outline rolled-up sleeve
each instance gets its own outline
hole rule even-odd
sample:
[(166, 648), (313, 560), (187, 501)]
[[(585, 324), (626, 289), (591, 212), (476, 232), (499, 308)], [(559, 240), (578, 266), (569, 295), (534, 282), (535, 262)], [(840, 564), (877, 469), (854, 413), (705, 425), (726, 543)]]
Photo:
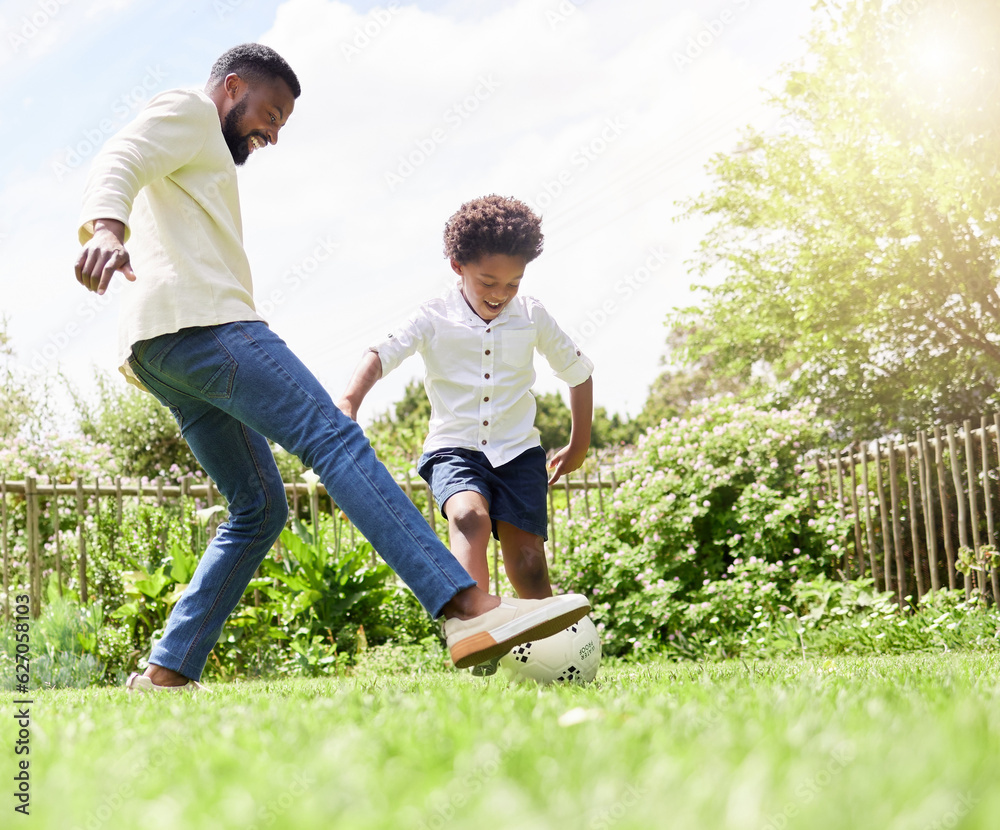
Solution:
[(529, 304), (528, 312), (538, 334), (536, 345), (538, 352), (543, 355), (557, 378), (574, 387), (584, 383), (593, 374), (594, 364), (559, 326), (541, 303), (533, 300)]
[(383, 340), (370, 346), (369, 350), (377, 353), (380, 359), (383, 377), (397, 367), (407, 358), (422, 348), (432, 333), (430, 324), (422, 307), (403, 324), (387, 334)]

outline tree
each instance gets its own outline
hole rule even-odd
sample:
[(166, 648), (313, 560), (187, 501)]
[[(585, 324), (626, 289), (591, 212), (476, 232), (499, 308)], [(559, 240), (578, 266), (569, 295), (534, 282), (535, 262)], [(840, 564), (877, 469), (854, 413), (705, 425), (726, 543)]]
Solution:
[(375, 418), (365, 430), (380, 460), (392, 471), (409, 469), (415, 466), (422, 452), (423, 443), (429, 429), (430, 405), (421, 380), (412, 380), (405, 388), (403, 398), (394, 405), (392, 409)]
[(34, 382), (14, 365), (15, 351), (7, 331), (7, 317), (0, 317), (0, 441), (40, 432), (46, 417), (50, 415), (46, 402), (49, 379), (42, 379), (41, 384)]
[[(640, 429), (644, 430), (657, 425), (663, 420), (681, 416), (695, 403), (722, 394), (742, 394), (746, 388), (746, 384), (720, 370), (714, 354), (708, 353), (685, 362), (673, 363), (654, 380), (643, 408), (636, 419)], [(668, 333), (666, 363), (670, 358), (683, 353), (695, 330), (677, 323)]]
[(1000, 403), (1000, 298), (997, 293), (1000, 246), (1000, 131), (1000, 53), (992, 35), (1000, 26), (1000, 7), (986, 0), (843, 0), (818, 3), (806, 58), (784, 73), (784, 88), (771, 99), (781, 116), (778, 127), (765, 134), (749, 130), (738, 150), (712, 159), (713, 188), (688, 204), (688, 212), (714, 221), (692, 266), (711, 283), (701, 287), (707, 301), (672, 317), (672, 325), (694, 328), (684, 353), (692, 360), (712, 356), (721, 372), (750, 383), (753, 367), (768, 364), (784, 398), (813, 398), (841, 429), (864, 437), (939, 420), (956, 420)]
[(178, 477), (201, 470), (200, 466), (182, 437), (177, 423), (168, 410), (151, 395), (102, 372), (95, 372), (96, 401), (87, 401), (77, 390), (70, 390), (79, 414), (78, 421), (80, 432), (92, 441), (109, 446), (122, 474), (126, 476), (154, 478), (159, 475)]

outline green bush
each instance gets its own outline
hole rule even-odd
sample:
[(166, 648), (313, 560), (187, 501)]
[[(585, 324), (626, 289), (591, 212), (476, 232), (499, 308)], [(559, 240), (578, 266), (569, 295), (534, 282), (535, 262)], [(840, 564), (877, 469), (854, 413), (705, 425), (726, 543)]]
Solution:
[(586, 518), (578, 503), (570, 519), (566, 511), (557, 511), (557, 545), (553, 579), (559, 590), (579, 590), (591, 599), (605, 652), (614, 655), (641, 654), (697, 633), (715, 616), (720, 628), (739, 628), (749, 623), (759, 604), (781, 605), (792, 581), (833, 573), (850, 525), (836, 517), (832, 507), (811, 501), (815, 472), (799, 465), (804, 451), (820, 444), (826, 430), (810, 410), (764, 410), (723, 397), (694, 406), (684, 418), (674, 418), (648, 430), (617, 471), (621, 483), (606, 514)]
[(227, 622), (209, 664), (209, 675), (225, 678), (240, 674), (310, 676), (346, 671), (369, 647), (387, 643), (410, 644), (434, 635), (433, 622), (409, 590), (401, 585), (390, 568), (373, 554), (372, 546), (361, 538), (353, 547), (344, 539), (341, 517), (321, 516), (318, 538), (314, 539), (312, 530), (297, 522), (282, 532), (276, 551), (264, 561), (238, 608)]
[[(124, 680), (123, 665), (132, 652), (131, 644), (122, 631), (111, 624), (99, 602), (82, 606), (73, 599), (59, 596), (53, 583), (49, 583), (47, 600), (38, 619), (29, 622), (30, 650), (30, 688), (82, 688), (107, 682), (118, 684)], [(11, 624), (0, 623), (0, 654), (8, 665), (14, 666), (15, 645), (14, 629)], [(6, 689), (13, 689), (14, 671), (4, 679)]]

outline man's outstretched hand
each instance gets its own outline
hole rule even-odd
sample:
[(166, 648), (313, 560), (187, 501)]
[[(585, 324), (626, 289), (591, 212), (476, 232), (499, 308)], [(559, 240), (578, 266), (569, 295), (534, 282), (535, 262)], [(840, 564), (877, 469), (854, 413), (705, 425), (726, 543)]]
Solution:
[(85, 245), (76, 263), (75, 272), (77, 280), (87, 289), (103, 296), (116, 271), (121, 271), (128, 280), (135, 281), (136, 276), (131, 267), (129, 254), (124, 246), (125, 225), (120, 221), (108, 219), (97, 219), (95, 223), (94, 235)]

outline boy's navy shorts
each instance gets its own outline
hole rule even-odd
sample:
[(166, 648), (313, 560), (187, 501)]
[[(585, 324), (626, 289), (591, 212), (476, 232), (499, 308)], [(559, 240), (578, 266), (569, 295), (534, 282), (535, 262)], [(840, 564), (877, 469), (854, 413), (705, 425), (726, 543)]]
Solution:
[(474, 491), (482, 495), (488, 502), (494, 538), (498, 538), (496, 521), (504, 521), (524, 531), (547, 539), (547, 478), (545, 451), (540, 446), (529, 449), (505, 464), (494, 468), (483, 452), (459, 448), (449, 448), (423, 454), (418, 463), (418, 474), (427, 481), (443, 515), (447, 519), (444, 506), (449, 498), (459, 492)]

